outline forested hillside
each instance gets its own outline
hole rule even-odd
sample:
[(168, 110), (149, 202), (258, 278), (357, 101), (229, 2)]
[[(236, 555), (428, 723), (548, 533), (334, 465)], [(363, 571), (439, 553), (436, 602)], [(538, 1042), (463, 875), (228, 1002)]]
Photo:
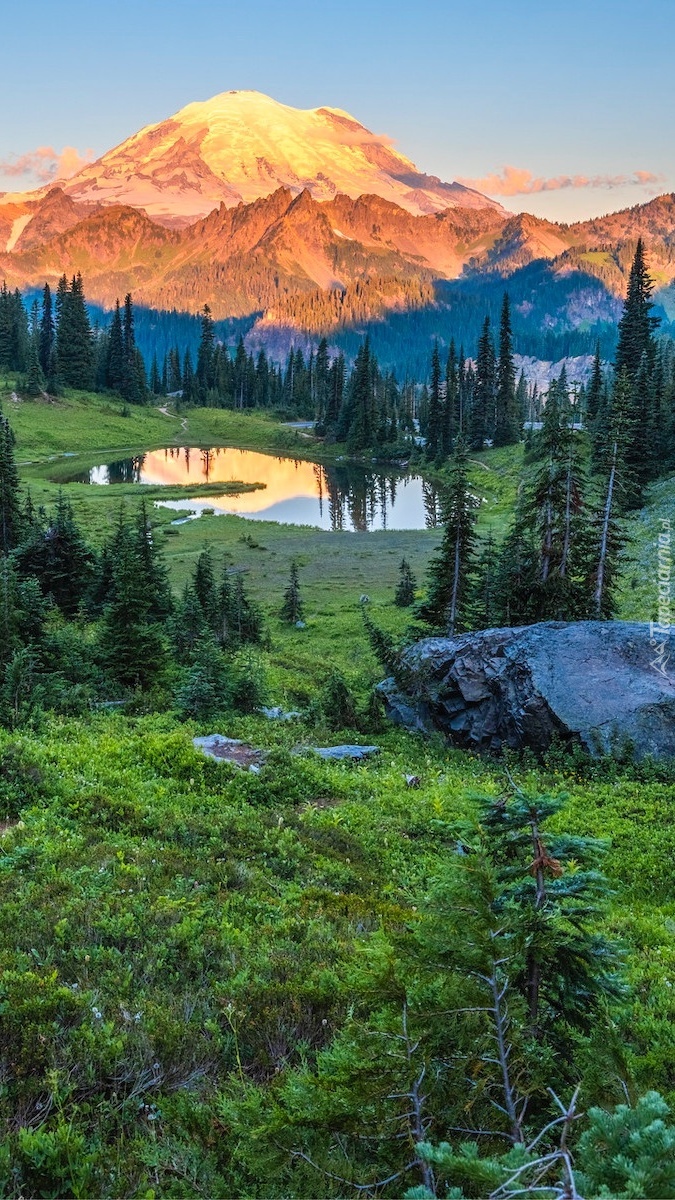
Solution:
[(140, 307), (171, 316), (151, 316), (143, 322), (142, 348), (147, 357), (161, 356), (169, 347), (151, 331), (171, 320), (182, 354), (190, 344), (188, 316), (208, 306), (226, 334), (234, 322), (248, 336), (247, 349), (263, 349), (278, 361), (286, 356), (291, 342), (305, 351), (323, 336), (350, 353), (368, 331), (387, 367), (420, 379), (433, 337), (467, 344), (476, 340), (485, 309), (496, 315), (505, 285), (512, 298), (520, 353), (555, 361), (570, 354), (591, 353), (598, 336), (608, 359), (613, 352), (612, 333), (638, 239), (648, 253), (663, 317), (672, 320), (674, 200), (669, 194), (611, 216), (570, 226), (555, 225), (526, 214), (511, 216), (495, 205), (452, 208), (417, 216), (378, 195), (345, 196), (319, 202), (306, 190), (295, 196), (286, 187), (246, 204), (216, 209), (194, 224), (172, 229), (150, 218), (142, 208), (98, 206), (91, 201), (74, 201), (57, 188), (34, 200), (0, 206), (0, 231), (10, 232), (6, 251), (0, 255), (0, 275), (10, 287), (29, 292), (48, 281), (53, 289), (62, 273), (84, 275), (89, 298), (109, 314), (117, 297), (131, 291)]

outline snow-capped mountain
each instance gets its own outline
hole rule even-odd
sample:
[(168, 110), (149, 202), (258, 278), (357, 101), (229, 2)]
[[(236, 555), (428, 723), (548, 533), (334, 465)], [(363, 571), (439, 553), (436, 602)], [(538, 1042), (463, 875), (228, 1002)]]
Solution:
[(207, 102), (191, 104), (166, 121), (144, 129), (67, 180), (28, 193), (0, 195), (0, 280), (12, 288), (36, 288), (81, 271), (89, 299), (108, 308), (128, 291), (145, 307), (195, 313), (207, 302), (216, 318), (254, 318), (261, 338), (274, 336), (274, 330), (356, 328), (401, 310), (438, 311), (439, 329), (452, 298), (444, 284), (460, 279), (474, 290), (478, 281), (497, 295), (508, 285), (515, 314), (546, 329), (577, 328), (617, 319), (637, 236), (643, 238), (658, 289), (657, 298), (674, 318), (672, 251), (675, 239), (675, 193), (594, 221), (562, 226), (527, 214), (513, 214), (475, 191), (421, 174), (411, 162), (340, 109), (325, 108), (300, 111), (250, 91), (224, 93)]
[(60, 185), (68, 196), (79, 202), (128, 205), (142, 209), (154, 220), (171, 226), (192, 223), (224, 203), (228, 207), (250, 203), (285, 186), (295, 195), (306, 189), (318, 201), (327, 201), (342, 193), (352, 198), (375, 194), (417, 215), (453, 208), (501, 209), (501, 205), (471, 189), (421, 173), (412, 162), (393, 149), (386, 138), (375, 135), (347, 113), (337, 108), (295, 109), (255, 91), (229, 91), (207, 101), (191, 103), (165, 121), (144, 128)]

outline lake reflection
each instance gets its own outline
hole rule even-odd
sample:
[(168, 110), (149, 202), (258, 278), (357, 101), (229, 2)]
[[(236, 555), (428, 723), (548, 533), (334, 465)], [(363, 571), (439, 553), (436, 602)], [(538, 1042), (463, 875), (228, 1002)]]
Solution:
[(323, 465), (295, 459), (230, 448), (203, 449), (174, 447), (150, 452), (95, 467), (86, 473), (70, 475), (70, 481), (106, 485), (121, 483), (190, 487), (190, 485), (239, 482), (265, 485), (257, 490), (236, 494), (161, 501), (157, 504), (197, 516), (205, 509), (254, 519), (313, 526), (328, 530), (422, 529), (439, 523), (438, 498), (433, 488), (418, 476), (389, 473), (352, 464)]

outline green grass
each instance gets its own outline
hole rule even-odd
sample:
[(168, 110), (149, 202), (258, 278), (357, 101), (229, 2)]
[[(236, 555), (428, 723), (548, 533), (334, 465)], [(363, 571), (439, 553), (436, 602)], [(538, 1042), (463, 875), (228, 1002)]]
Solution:
[[(273, 665), (278, 686), (288, 696), (296, 685), (302, 693), (324, 677), (333, 662), (363, 689), (378, 673), (363, 636), (359, 597), (368, 594), (378, 621), (393, 632), (402, 633), (410, 618), (392, 605), (400, 560), (407, 557), (421, 586), (428, 562), (439, 542), (439, 530), (397, 531), (365, 533), (327, 532), (308, 527), (280, 525), (230, 516), (206, 515), (182, 525), (174, 526), (175, 512), (156, 507), (152, 518), (165, 536), (165, 553), (176, 592), (183, 588), (203, 547), (210, 546), (217, 561), (225, 556), (246, 571), (251, 588), (271, 620), (274, 633)], [(185, 416), (166, 416), (154, 408), (132, 408), (127, 418), (114, 398), (70, 392), (56, 403), (11, 399), (10, 381), (0, 382), (0, 399), (17, 437), (17, 458), (35, 504), (51, 505), (62, 487), (89, 537), (99, 546), (112, 529), (122, 505), (131, 512), (143, 496), (148, 502), (223, 493), (237, 488), (222, 484), (161, 487), (118, 484), (106, 487), (58, 481), (76, 468), (82, 470), (118, 455), (169, 445), (229, 445), (261, 451), (274, 451), (331, 462), (342, 448), (325, 446), (281, 424), (270, 414), (210, 409), (192, 410)], [(656, 543), (661, 521), (672, 508), (675, 485), (672, 477), (653, 485), (647, 506), (627, 522), (628, 537), (621, 583), (619, 617), (646, 622), (656, 616)], [(491, 531), (499, 541), (509, 524), (522, 465), (522, 447), (511, 447), (471, 456), (471, 480), (478, 500), (479, 533)], [(303, 631), (289, 630), (275, 619), (292, 559), (298, 561), (308, 627)], [(250, 548), (248, 537), (264, 548)]]
[[(11, 1092), (0, 1094), (0, 1113), (12, 1129), (23, 1122), (40, 1130), (45, 1097), (49, 1097), (48, 1129), (65, 1138), (63, 1154), (46, 1141), (22, 1147), (9, 1135), (14, 1170), (5, 1194), (166, 1196), (314, 1194), (312, 1173), (265, 1190), (285, 1160), (272, 1138), (266, 1157), (248, 1123), (274, 1100), (289, 1071), (313, 1071), (316, 1053), (351, 1019), (359, 968), (410, 929), (418, 903), (475, 811), (475, 792), (497, 796), (510, 786), (502, 766), (387, 727), (329, 730), (306, 719), (286, 724), (224, 712), (208, 726), (181, 725), (173, 715), (92, 714), (79, 720), (47, 717), (37, 729), (0, 738), (0, 842), (0, 977), (6, 1058), (12, 1063)], [(359, 597), (366, 592), (378, 624), (402, 634), (411, 616), (392, 605), (399, 563), (404, 555), (421, 581), (439, 531), (333, 533), (219, 515), (172, 527), (173, 513), (157, 508), (155, 517), (176, 591), (183, 587), (203, 546), (241, 567), (267, 615), (272, 645), (267, 655), (269, 702), (307, 707), (335, 665), (344, 673), (362, 709), (381, 672), (364, 637)], [(511, 765), (517, 780), (535, 790), (570, 793), (564, 828), (611, 841), (606, 867), (615, 891), (605, 923), (623, 943), (631, 992), (613, 1013), (612, 1037), (626, 1045), (619, 1072), (634, 1096), (653, 1086), (675, 1095), (675, 837), (672, 816), (675, 786), (649, 778), (552, 759), (533, 771)], [(37, 503), (51, 504), (62, 485), (89, 537), (100, 545), (122, 505), (211, 490), (58, 483), (63, 461), (50, 456), (75, 452), (84, 467), (118, 452), (174, 444), (225, 444), (311, 455), (307, 444), (269, 417), (210, 410), (189, 412), (186, 426), (149, 408), (124, 417), (113, 400), (70, 394), (56, 405), (13, 401), (5, 394), (2, 402), (17, 434), (22, 476)], [(630, 521), (632, 540), (622, 586), (620, 615), (644, 621), (653, 613), (654, 534), (672, 507), (673, 480), (654, 486), (648, 506)], [(501, 536), (513, 505), (523, 452), (509, 449), (474, 457), (471, 470), (482, 530)], [(237, 774), (194, 753), (190, 737), (215, 729), (273, 752), (261, 777)], [(381, 745), (380, 757), (359, 768), (289, 756), (291, 749), (365, 737)], [(306, 629), (289, 628), (277, 615), (292, 558), (299, 563)], [(622, 1092), (617, 1078), (595, 1078), (588, 1068), (590, 1099), (617, 1100)], [(253, 1184), (243, 1165), (249, 1142), (261, 1156), (260, 1179)], [(223, 1098), (242, 1107), (238, 1135), (223, 1117)], [(161, 1063), (162, 1083), (152, 1084), (154, 1064)], [(406, 788), (407, 774), (419, 776), (419, 788)], [(366, 1006), (373, 1000), (366, 986), (357, 1003)]]
[[(293, 674), (325, 675), (328, 662), (336, 662), (353, 677), (365, 659), (375, 671), (363, 637), (359, 597), (367, 593), (386, 624), (398, 633), (410, 619), (391, 604), (401, 558), (408, 558), (421, 586), (428, 561), (439, 542), (439, 530), (393, 531), (367, 533), (334, 532), (212, 515), (175, 527), (175, 512), (157, 507), (152, 519), (165, 534), (166, 557), (176, 592), (182, 589), (202, 548), (209, 544), (217, 560), (226, 554), (249, 574), (252, 589), (274, 621), (292, 559), (298, 560), (307, 615), (307, 630), (289, 632), (279, 625), (274, 638), (282, 644), (281, 659), (296, 662)], [(110, 398), (70, 392), (56, 403), (11, 399), (7, 382), (0, 396), (17, 438), (17, 461), (35, 504), (50, 507), (61, 488), (69, 497), (78, 520), (98, 546), (114, 527), (121, 504), (131, 512), (143, 496), (148, 502), (223, 493), (237, 488), (222, 484), (161, 487), (120, 484), (104, 487), (62, 481), (76, 468), (83, 471), (114, 456), (169, 445), (228, 445), (331, 462), (344, 448), (328, 447), (282, 425), (271, 415), (210, 409), (190, 410), (186, 417), (166, 417), (154, 408), (131, 408), (129, 417), (122, 416), (120, 403)], [(472, 457), (472, 480), (479, 502), (479, 529), (503, 535), (515, 497), (522, 450), (510, 448)], [(251, 549), (244, 539), (251, 537), (266, 549)]]
[[(222, 409), (198, 409), (177, 415), (170, 400), (156, 405), (124, 408), (117, 397), (67, 391), (57, 399), (13, 399), (17, 394), (11, 380), (0, 378), (0, 402), (17, 436), (19, 459), (24, 462), (43, 462), (51, 456), (75, 453), (136, 451), (166, 446), (196, 445), (201, 446), (234, 445), (250, 449), (280, 450), (298, 457), (314, 457), (317, 453), (327, 460), (334, 456), (330, 449), (319, 447), (308, 433), (286, 427), (271, 415), (258, 412), (238, 412)], [(160, 411), (160, 406), (167, 408), (168, 416)]]

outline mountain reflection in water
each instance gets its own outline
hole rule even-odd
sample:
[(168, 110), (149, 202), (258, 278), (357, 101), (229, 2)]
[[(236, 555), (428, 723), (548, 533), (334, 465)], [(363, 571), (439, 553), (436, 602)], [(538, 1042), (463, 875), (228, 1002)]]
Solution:
[(326, 530), (367, 531), (389, 529), (420, 529), (436, 525), (440, 519), (438, 496), (433, 487), (419, 476), (396, 474), (381, 468), (342, 463), (329, 466), (287, 457), (230, 448), (199, 449), (174, 447), (145, 453), (97, 466), (85, 473), (69, 475), (69, 481), (106, 485), (133, 483), (160, 486), (183, 486), (239, 482), (265, 485), (255, 491), (156, 502), (164, 506), (198, 516), (204, 508), (254, 519), (315, 526)]

